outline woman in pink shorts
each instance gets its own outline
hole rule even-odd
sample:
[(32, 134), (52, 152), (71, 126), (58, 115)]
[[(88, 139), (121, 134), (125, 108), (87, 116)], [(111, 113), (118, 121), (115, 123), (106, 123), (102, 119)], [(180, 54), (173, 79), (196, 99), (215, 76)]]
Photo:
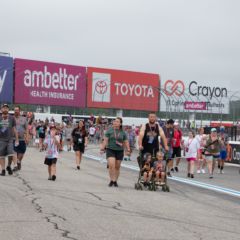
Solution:
[(194, 164), (196, 160), (198, 157), (198, 150), (200, 147), (199, 141), (196, 139), (194, 133), (191, 131), (190, 130), (188, 137), (185, 142), (184, 144), (185, 148), (185, 156), (188, 162), (187, 171), (188, 172), (187, 177), (195, 178), (194, 177)]

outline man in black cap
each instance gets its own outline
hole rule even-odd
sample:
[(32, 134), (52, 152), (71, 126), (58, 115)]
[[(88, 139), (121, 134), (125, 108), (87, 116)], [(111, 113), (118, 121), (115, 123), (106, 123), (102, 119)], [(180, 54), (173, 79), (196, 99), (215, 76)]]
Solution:
[[(0, 125), (0, 163), (2, 171), (0, 175), (5, 177), (5, 159), (7, 156), (11, 159), (12, 159), (14, 155), (13, 144), (13, 137), (14, 135), (16, 140), (14, 145), (18, 145), (19, 141), (18, 139), (18, 135), (16, 129), (16, 124), (15, 120), (13, 116), (9, 115), (9, 108), (8, 104), (4, 104), (1, 106)], [(12, 170), (8, 166), (7, 170), (10, 176), (12, 174)]]

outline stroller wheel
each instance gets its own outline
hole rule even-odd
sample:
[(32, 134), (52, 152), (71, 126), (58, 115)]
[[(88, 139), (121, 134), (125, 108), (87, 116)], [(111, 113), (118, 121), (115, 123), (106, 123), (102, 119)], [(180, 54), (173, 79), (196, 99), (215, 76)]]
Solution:
[(141, 188), (142, 188), (140, 183), (135, 183), (135, 189), (137, 190), (141, 190)]
[(157, 189), (156, 185), (154, 184), (153, 183), (152, 190), (154, 191), (158, 190)]
[(163, 185), (162, 187), (162, 191), (165, 192), (166, 192), (166, 185)]
[(169, 192), (170, 192), (170, 189), (168, 185), (166, 185), (166, 191)]

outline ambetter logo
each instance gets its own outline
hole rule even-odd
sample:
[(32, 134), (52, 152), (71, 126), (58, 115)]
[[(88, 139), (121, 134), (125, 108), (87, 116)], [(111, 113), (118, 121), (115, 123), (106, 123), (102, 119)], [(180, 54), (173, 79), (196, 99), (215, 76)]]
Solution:
[(164, 85), (164, 91), (167, 96), (172, 96), (174, 94), (178, 96), (184, 95), (183, 94), (185, 90), (185, 86), (184, 83), (180, 80), (178, 80), (175, 82), (172, 80), (167, 80)]
[(6, 78), (7, 72), (7, 71), (6, 69), (3, 73), (2, 77), (0, 73), (0, 94), (2, 92), (3, 86)]
[(92, 101), (95, 102), (110, 102), (111, 92), (111, 75), (107, 73), (101, 73), (93, 72), (92, 75)]

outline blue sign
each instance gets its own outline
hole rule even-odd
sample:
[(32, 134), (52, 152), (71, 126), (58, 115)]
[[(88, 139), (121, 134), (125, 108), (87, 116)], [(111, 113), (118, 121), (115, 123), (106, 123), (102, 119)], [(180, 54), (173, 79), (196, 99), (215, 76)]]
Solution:
[(0, 56), (0, 103), (12, 103), (13, 101), (13, 58), (10, 57)]

